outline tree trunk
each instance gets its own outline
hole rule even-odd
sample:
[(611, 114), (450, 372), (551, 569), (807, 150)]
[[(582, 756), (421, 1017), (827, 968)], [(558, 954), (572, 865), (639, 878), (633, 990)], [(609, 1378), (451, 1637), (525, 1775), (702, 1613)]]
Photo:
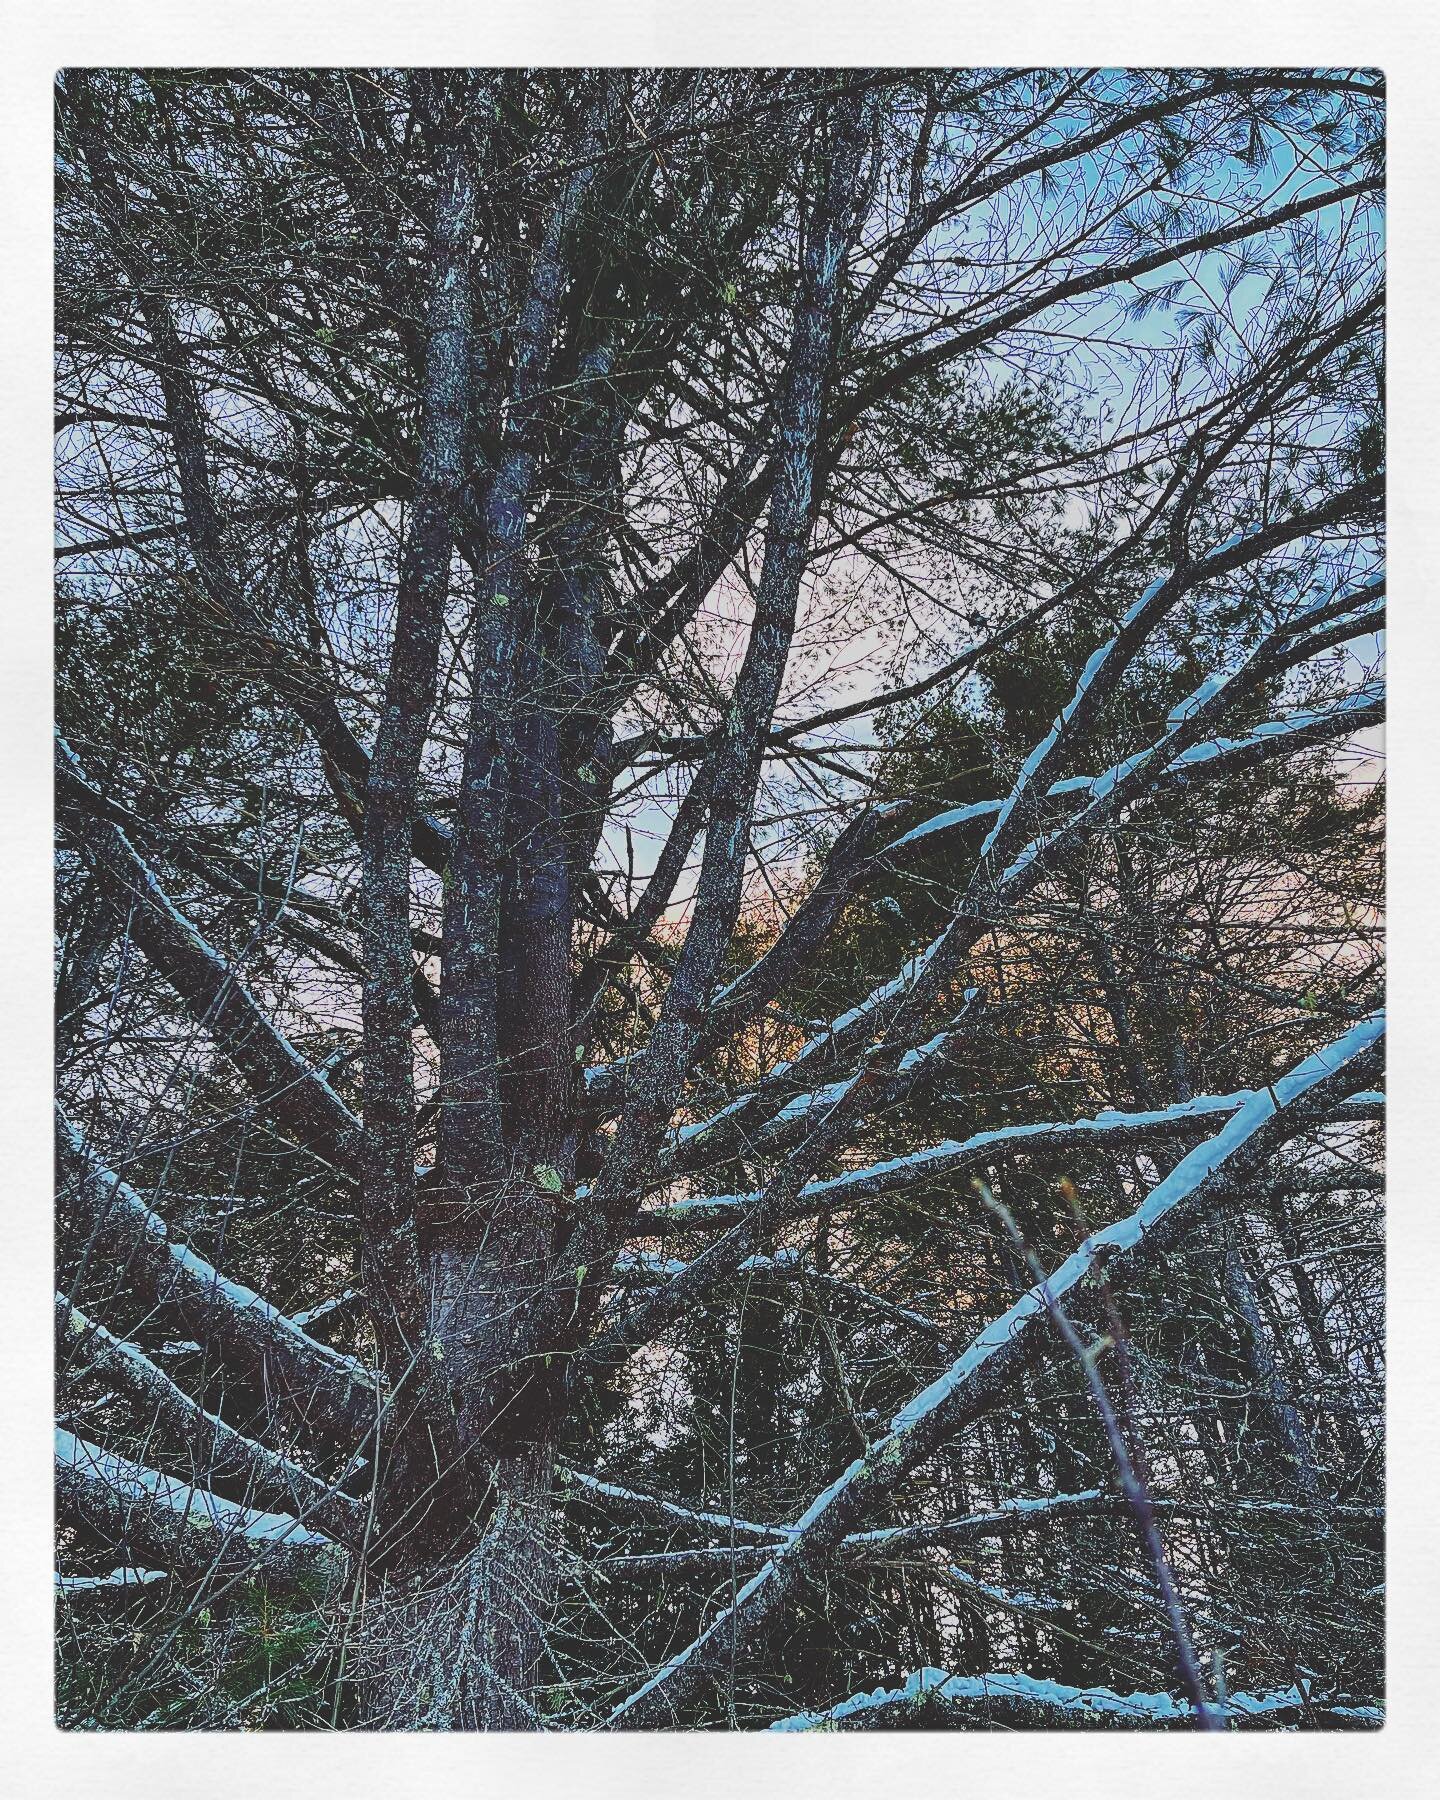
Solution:
[(558, 1562), (550, 1516), (554, 1449), (547, 1441), (493, 1464), (491, 1497), (494, 1507), (477, 1541), (456, 1557), (405, 1573), (382, 1576), (379, 1588), (368, 1597), (362, 1627), (360, 1669), (368, 1728), (390, 1730), (541, 1730), (545, 1724), (540, 1694), (546, 1622), (555, 1592)]
[(1260, 1309), (1260, 1304), (1241, 1252), (1238, 1226), (1231, 1224), (1224, 1233), (1224, 1279), (1227, 1292), (1243, 1327), (1240, 1336), (1244, 1356), (1256, 1385), (1258, 1399), (1268, 1412), (1280, 1452), (1291, 1465), (1294, 1481), (1304, 1497), (1313, 1504), (1321, 1498), (1322, 1485), (1310, 1442)]

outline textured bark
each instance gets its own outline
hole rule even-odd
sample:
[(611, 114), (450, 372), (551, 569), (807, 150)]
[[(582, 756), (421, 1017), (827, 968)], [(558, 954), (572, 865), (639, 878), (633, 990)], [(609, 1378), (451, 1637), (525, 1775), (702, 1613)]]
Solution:
[[(576, 230), (595, 172), (583, 166), (564, 183), (529, 272), (498, 457), (484, 478), (478, 514), (462, 521), (463, 548), (475, 569), (475, 633), (470, 716), (456, 825), (447, 860), (440, 1037), (441, 1097), (438, 1170), (422, 1190), (414, 1185), (413, 1130), (396, 1132), (392, 1161), (397, 1220), (414, 1221), (420, 1322), (393, 1354), (395, 1427), (384, 1473), (385, 1508), (376, 1549), (378, 1589), (365, 1608), (365, 1674), (375, 1722), (414, 1729), (529, 1729), (541, 1722), (532, 1696), (554, 1584), (548, 1515), (552, 1448), (532, 1427), (533, 1389), (548, 1382), (547, 1359), (529, 1355), (525, 1321), (549, 1286), (552, 1241), (574, 1168), (576, 1070), (571, 1039), (572, 862), (566, 837), (567, 776), (560, 731), (553, 625), (532, 568), (529, 518), (541, 416)], [(473, 352), (455, 370), (476, 384), (465, 435), (474, 440), (489, 393)], [(596, 142), (614, 103), (615, 77), (599, 78), (590, 131)], [(392, 923), (393, 973), (399, 977), (402, 940), (398, 910)], [(392, 1041), (398, 1043), (398, 985), (390, 992)], [(468, 227), (455, 240), (461, 261), (468, 255)]]
[(485, 1528), (468, 1546), (403, 1576), (393, 1573), (381, 1578), (365, 1604), (358, 1674), (365, 1687), (370, 1724), (387, 1730), (534, 1730), (545, 1726), (541, 1688), (546, 1621), (552, 1608), (559, 1565), (551, 1522), (549, 1492), (553, 1459), (547, 1449), (537, 1448), (493, 1464), (494, 1489)]
[(361, 832), (366, 975), (362, 1014), (365, 1060), (365, 1123), (363, 1161), (363, 1242), (371, 1311), (383, 1360), (393, 1380), (422, 1349), (423, 1297), (415, 1228), (415, 1100), (412, 1038), (414, 972), (410, 907), (413, 831), (420, 761), (429, 730), (453, 542), (453, 516), (464, 475), (463, 452), (469, 426), (471, 365), (470, 242), (475, 210), (474, 144), (470, 141), (467, 85), (449, 91), (436, 126), (435, 200), (419, 477), (401, 562), (395, 627), (381, 719), (370, 761)]
[(545, 1289), (558, 1206), (573, 1183), (575, 1071), (570, 1031), (570, 951), (574, 909), (562, 822), (558, 728), (543, 706), (548, 659), (529, 547), (529, 508), (539, 447), (540, 412), (573, 251), (573, 236), (595, 177), (593, 151), (618, 100), (617, 78), (598, 77), (578, 169), (564, 183), (537, 250), (519, 320), (503, 439), (483, 510), (477, 547), (486, 560), (476, 581), (477, 643), (457, 826), (447, 881), (442, 1016), (439, 1179), (421, 1209), (420, 1222), (437, 1356), (443, 1356), (464, 1447), (489, 1435), (496, 1449), (528, 1441), (529, 1390), (546, 1379), (544, 1364), (521, 1345), (525, 1311)]

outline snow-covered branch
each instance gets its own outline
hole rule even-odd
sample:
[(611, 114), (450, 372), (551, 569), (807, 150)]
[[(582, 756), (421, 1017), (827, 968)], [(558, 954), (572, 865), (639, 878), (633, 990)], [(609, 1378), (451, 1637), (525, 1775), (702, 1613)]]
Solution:
[[(1193, 1727), (1196, 1712), (1189, 1702), (1165, 1692), (1118, 1693), (1108, 1688), (1079, 1688), (1009, 1672), (953, 1677), (940, 1669), (928, 1668), (912, 1672), (900, 1688), (862, 1692), (826, 1711), (801, 1713), (774, 1723), (771, 1731), (864, 1730), (918, 1723), (982, 1728), (1049, 1730), (1067, 1728), (1116, 1729), (1172, 1729)], [(1296, 1687), (1264, 1694), (1230, 1694), (1217, 1708), (1232, 1726), (1261, 1725), (1291, 1729), (1321, 1723), (1336, 1728), (1377, 1728), (1385, 1722), (1382, 1708), (1313, 1697)]]
[(659, 1497), (638, 1492), (571, 1468), (562, 1468), (558, 1473), (562, 1488), (574, 1488), (582, 1496), (599, 1504), (667, 1524), (682, 1524), (711, 1535), (732, 1535), (769, 1544), (786, 1528), (760, 1524), (723, 1514), (689, 1508)]
[[(1215, 765), (1207, 773), (1229, 773), (1272, 755), (1298, 750), (1337, 736), (1349, 735), (1384, 722), (1385, 694), (1383, 681), (1363, 683), (1351, 693), (1328, 705), (1298, 710), (1260, 723), (1238, 737), (1213, 737), (1190, 746), (1157, 776), (1157, 786), (1184, 785), (1202, 765)], [(883, 854), (892, 859), (930, 837), (999, 814), (1003, 801), (987, 800), (952, 808), (919, 822), (889, 844)], [(1069, 777), (1052, 784), (1047, 791), (1047, 799), (1090, 799), (1127, 766), (1122, 763), (1098, 775)]]
[[(811, 1125), (855, 1086), (856, 1075), (806, 1091), (794, 1091), (818, 1058), (836, 1056), (855, 1035), (854, 1026), (843, 1016), (829, 1029), (828, 1038), (813, 1038), (790, 1060), (780, 1063), (760, 1082), (707, 1119), (680, 1128), (660, 1168), (667, 1174), (705, 1166), (742, 1149), (748, 1152), (775, 1152), (802, 1138)], [(950, 1026), (903, 1054), (898, 1072), (919, 1075), (927, 1069), (943, 1067), (946, 1055), (973, 1011), (978, 1011), (979, 990), (969, 990), (964, 1006)]]
[(209, 1262), (172, 1237), (165, 1222), (128, 1183), (102, 1163), (73, 1124), (57, 1109), (57, 1156), (67, 1180), (61, 1204), (79, 1230), (101, 1249), (125, 1263), (131, 1281), (151, 1304), (175, 1306), (195, 1334), (216, 1340), (240, 1368), (261, 1372), (348, 1441), (358, 1436), (373, 1422), (376, 1408), (375, 1377), (361, 1363), (309, 1337), (290, 1317), (245, 1285), (228, 1279)]
[[(1000, 1127), (976, 1133), (963, 1140), (946, 1140), (900, 1156), (805, 1184), (785, 1217), (798, 1218), (854, 1205), (938, 1180), (951, 1181), (1015, 1155), (1058, 1155), (1095, 1148), (1123, 1149), (1139, 1141), (1171, 1139), (1205, 1131), (1217, 1116), (1236, 1113), (1255, 1098), (1255, 1090), (1241, 1090), (1230, 1094), (1198, 1096), (1192, 1100), (1149, 1111), (1102, 1111), (1092, 1118)], [(637, 1217), (635, 1235), (650, 1235), (704, 1227), (728, 1228), (761, 1198), (759, 1191), (685, 1199)], [(1340, 1102), (1330, 1116), (1337, 1119), (1363, 1120), (1375, 1117), (1384, 1102), (1381, 1096), (1363, 1093)]]
[(73, 1599), (96, 1593), (110, 1593), (130, 1590), (164, 1582), (168, 1579), (167, 1571), (123, 1566), (101, 1576), (78, 1576), (55, 1571), (54, 1585), (57, 1598)]
[[(746, 1259), (735, 1272), (736, 1279), (761, 1279), (804, 1284), (815, 1291), (832, 1294), (848, 1305), (885, 1317), (946, 1346), (951, 1340), (949, 1331), (926, 1315), (881, 1296), (860, 1285), (816, 1268), (796, 1250), (781, 1250), (771, 1255), (759, 1255)], [(622, 1286), (644, 1286), (652, 1291), (657, 1285), (682, 1273), (687, 1266), (683, 1261), (642, 1252), (624, 1252), (618, 1260), (613, 1275)]]
[(150, 1418), (162, 1422), (182, 1440), (207, 1478), (231, 1482), (263, 1501), (285, 1506), (347, 1542), (362, 1526), (361, 1505), (283, 1455), (239, 1432), (191, 1397), (134, 1344), (118, 1338), (57, 1294), (56, 1299), (57, 1344), (87, 1372), (101, 1373), (140, 1406)]
[[(777, 1065), (759, 1088), (744, 1093), (708, 1119), (680, 1128), (669, 1164), (677, 1169), (701, 1167), (732, 1147), (772, 1115), (768, 1103), (778, 1095), (791, 1094), (810, 1071), (835, 1066), (883, 1027), (940, 947), (938, 939), (858, 1003), (834, 1019), (791, 1058)], [(1287, 713), (1262, 722), (1237, 736), (1211, 736), (1179, 749), (1151, 773), (1153, 791), (1186, 786), (1199, 775), (1218, 777), (1238, 773), (1262, 762), (1381, 725), (1386, 709), (1384, 682), (1368, 681), (1333, 703)], [(947, 809), (911, 827), (873, 854), (867, 867), (904, 859), (929, 839), (985, 819), (998, 821), (1008, 802), (992, 798)], [(1098, 774), (1067, 777), (1051, 783), (1046, 798), (1087, 803), (1104, 798), (1140, 766), (1132, 757)], [(623, 1095), (626, 1072), (624, 1061), (586, 1069), (587, 1096), (598, 1105), (612, 1105)], [(814, 1099), (837, 1097), (843, 1084), (835, 1083), (815, 1091)], [(797, 1094), (791, 1103), (800, 1108), (805, 1096)], [(1142, 755), (1152, 761), (1153, 746)], [(715, 996), (718, 1006), (728, 989)]]
[[(1025, 1531), (1047, 1529), (1074, 1520), (1129, 1519), (1129, 1504), (1122, 1495), (1097, 1489), (1008, 1499), (988, 1510), (950, 1519), (922, 1521), (849, 1533), (836, 1547), (836, 1556), (845, 1560), (889, 1560), (908, 1557), (933, 1549), (1008, 1538)], [(1265, 1499), (1228, 1499), (1208, 1503), (1152, 1499), (1157, 1516), (1201, 1523), (1234, 1520), (1257, 1527), (1289, 1525), (1309, 1535), (1322, 1534), (1339, 1525), (1374, 1526), (1383, 1516), (1379, 1507), (1332, 1504), (1316, 1505)], [(716, 1547), (696, 1547), (607, 1558), (605, 1569), (619, 1573), (642, 1573), (648, 1570), (709, 1575), (732, 1568), (752, 1568), (765, 1561), (793, 1535), (788, 1528), (776, 1528), (769, 1543), (748, 1542)]]
[(1235, 1111), (1221, 1130), (1185, 1156), (1133, 1213), (1092, 1234), (1046, 1281), (1033, 1287), (978, 1335), (958, 1360), (895, 1415), (888, 1430), (815, 1499), (793, 1526), (793, 1534), (693, 1643), (670, 1658), (651, 1678), (612, 1711), (611, 1725), (644, 1726), (671, 1718), (677, 1702), (706, 1679), (716, 1656), (752, 1642), (778, 1614), (797, 1587), (822, 1566), (835, 1547), (927, 1457), (992, 1405), (1014, 1374), (1045, 1350), (1050, 1307), (1060, 1301), (1077, 1308), (1089, 1277), (1118, 1263), (1141, 1266), (1173, 1243), (1242, 1172), (1254, 1167), (1380, 1064), (1385, 1019), (1377, 1013), (1308, 1058)]
[(179, 1574), (232, 1576), (263, 1572), (269, 1582), (283, 1584), (314, 1580), (328, 1585), (343, 1573), (346, 1558), (333, 1541), (287, 1515), (258, 1511), (218, 1497), (202, 1488), (157, 1471), (58, 1429), (55, 1434), (55, 1469), (59, 1513), (132, 1555), (145, 1555)]

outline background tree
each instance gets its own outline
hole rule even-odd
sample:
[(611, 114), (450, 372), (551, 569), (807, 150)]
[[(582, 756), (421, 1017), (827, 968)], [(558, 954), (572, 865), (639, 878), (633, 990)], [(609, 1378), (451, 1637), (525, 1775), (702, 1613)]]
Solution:
[(68, 1722), (509, 1727), (802, 1723), (1365, 1723), (1380, 1696), (1379, 853), (1382, 84), (1370, 71), (262, 71), (67, 72), (58, 83), (59, 1026), (60, 1711)]

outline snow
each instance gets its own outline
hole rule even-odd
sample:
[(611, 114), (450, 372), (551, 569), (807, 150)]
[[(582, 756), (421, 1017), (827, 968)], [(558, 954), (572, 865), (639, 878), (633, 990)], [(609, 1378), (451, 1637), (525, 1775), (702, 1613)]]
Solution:
[[(1122, 1694), (1104, 1686), (1082, 1689), (1016, 1672), (954, 1677), (941, 1669), (926, 1667), (908, 1674), (902, 1687), (860, 1693), (821, 1713), (806, 1712), (772, 1723), (770, 1731), (807, 1731), (842, 1722), (863, 1713), (899, 1704), (916, 1704), (929, 1697), (958, 1702), (1008, 1699), (1067, 1714), (1093, 1717), (1120, 1715), (1138, 1725), (1185, 1724), (1195, 1717), (1191, 1703), (1167, 1693), (1137, 1692)], [(1216, 1708), (1232, 1718), (1255, 1718), (1304, 1706), (1306, 1697), (1294, 1686), (1269, 1694), (1232, 1694)], [(1324, 1712), (1381, 1724), (1384, 1716), (1380, 1708), (1325, 1705)]]
[[(981, 847), (980, 860), (988, 858), (1013, 811), (1047, 763), (1083, 704), (1086, 694), (1119, 646), (1125, 633), (1137, 625), (1166, 588), (1171, 577), (1167, 576), (1153, 580), (1124, 616), (1120, 631), (1095, 650), (1087, 661), (1070, 699), (1048, 732), (1031, 750)], [(1209, 554), (1216, 557), (1240, 541), (1237, 537)]]
[[(771, 1254), (755, 1254), (742, 1261), (734, 1271), (735, 1277), (773, 1274), (785, 1279), (803, 1278), (815, 1284), (843, 1294), (858, 1304), (878, 1310), (892, 1318), (900, 1320), (933, 1337), (943, 1339), (948, 1335), (937, 1323), (924, 1315), (897, 1304), (858, 1285), (807, 1266), (805, 1253), (795, 1248), (783, 1248)], [(686, 1274), (691, 1264), (647, 1252), (624, 1252), (617, 1258), (614, 1271), (617, 1278), (636, 1277), (659, 1284)]]
[(291, 1516), (250, 1509), (93, 1445), (58, 1427), (55, 1432), (55, 1453), (57, 1465), (73, 1469), (83, 1477), (99, 1481), (125, 1499), (158, 1505), (176, 1514), (180, 1523), (215, 1528), (227, 1536), (240, 1536), (249, 1542), (324, 1550), (332, 1548), (332, 1540), (305, 1527)]
[(314, 1306), (291, 1315), (291, 1322), (303, 1332), (311, 1325), (363, 1298), (362, 1290), (351, 1289), (321, 1302)]
[(1330, 706), (1299, 711), (1263, 722), (1240, 738), (1212, 738), (1189, 747), (1170, 760), (1167, 772), (1173, 774), (1215, 759), (1242, 753), (1263, 744), (1316, 727), (1332, 726), (1351, 714), (1366, 710), (1383, 701), (1386, 692), (1383, 681), (1369, 681)]
[(984, 1365), (1080, 1282), (1107, 1252), (1130, 1250), (1244, 1146), (1278, 1111), (1295, 1102), (1383, 1038), (1384, 1014), (1378, 1011), (1309, 1057), (1269, 1087), (1252, 1093), (1218, 1132), (1184, 1157), (1132, 1214), (1090, 1235), (1056, 1272), (1026, 1293), (1006, 1312), (985, 1328), (949, 1369), (897, 1412), (885, 1437), (873, 1443), (818, 1495), (785, 1535), (786, 1540), (690, 1645), (680, 1650), (610, 1713), (612, 1723), (630, 1711), (725, 1631), (754, 1595), (774, 1580), (784, 1564), (803, 1553), (807, 1532), (856, 1479), (887, 1463), (899, 1474), (904, 1467), (904, 1439), (925, 1419), (981, 1371)]
[[(853, 1076), (794, 1097), (776, 1114), (768, 1130), (796, 1122), (812, 1112), (825, 1109), (839, 1100), (853, 1087), (857, 1077)], [(909, 1050), (899, 1061), (897, 1073), (911, 1074), (942, 1053), (955, 1033), (942, 1030), (925, 1044)], [(724, 1117), (723, 1113), (716, 1116), (717, 1121)]]
[(832, 1021), (827, 1033), (804, 1046), (790, 1066), (795, 1066), (830, 1039), (839, 1036), (893, 999), (898, 998), (914, 986), (943, 943), (943, 933), (922, 951), (908, 958), (896, 976), (876, 989), (856, 1006)]
[(688, 1265), (683, 1261), (664, 1257), (656, 1253), (647, 1251), (622, 1252), (616, 1259), (613, 1272), (619, 1277), (635, 1275), (666, 1280), (682, 1273)]
[(907, 831), (888, 845), (884, 854), (891, 854), (933, 833), (950, 829), (999, 812), (1003, 804), (1000, 800), (987, 800), (955, 807), (932, 817)]
[(797, 1249), (787, 1248), (768, 1255), (758, 1254), (748, 1258), (738, 1265), (736, 1274), (795, 1271), (803, 1267), (803, 1253)]
[(355, 1358), (344, 1355), (308, 1336), (297, 1322), (247, 1286), (223, 1276), (211, 1263), (171, 1237), (167, 1224), (121, 1176), (103, 1167), (88, 1147), (79, 1131), (61, 1116), (61, 1124), (77, 1159), (90, 1171), (93, 1180), (110, 1188), (109, 1207), (125, 1212), (138, 1229), (161, 1245), (173, 1264), (240, 1313), (249, 1315), (311, 1357), (315, 1357), (337, 1372), (368, 1386), (374, 1385), (374, 1374)]
[(241, 1459), (258, 1481), (280, 1491), (284, 1499), (293, 1503), (300, 1492), (308, 1492), (314, 1501), (330, 1500), (333, 1510), (354, 1509), (358, 1504), (343, 1494), (329, 1494), (324, 1483), (287, 1458), (239, 1432), (173, 1383), (168, 1375), (133, 1342), (115, 1337), (105, 1326), (91, 1319), (57, 1293), (57, 1318), (69, 1335), (84, 1342), (87, 1355), (133, 1396), (160, 1410), (161, 1417), (178, 1410), (209, 1445)]
[(601, 1086), (621, 1077), (628, 1066), (637, 1061), (641, 1053), (637, 1051), (618, 1058), (609, 1063), (585, 1066), (584, 1079), (587, 1089)]
[(612, 1709), (608, 1722), (614, 1723), (651, 1692), (657, 1689), (694, 1656), (719, 1627), (771, 1578), (776, 1564), (772, 1560), (738, 1590), (732, 1603), (702, 1635), (670, 1658), (638, 1689)]
[(558, 1472), (563, 1480), (599, 1497), (611, 1499), (623, 1506), (642, 1511), (660, 1511), (683, 1522), (727, 1535), (734, 1533), (758, 1539), (770, 1544), (787, 1536), (788, 1527), (761, 1524), (727, 1515), (689, 1508), (656, 1496), (636, 1492), (575, 1469), (567, 1468)]
[[(1250, 1089), (1229, 1094), (1200, 1096), (1186, 1102), (1147, 1111), (1123, 1112), (1107, 1109), (1088, 1119), (1043, 1122), (987, 1129), (962, 1140), (944, 1140), (901, 1156), (807, 1183), (797, 1196), (796, 1207), (845, 1204), (849, 1196), (872, 1197), (928, 1176), (957, 1172), (1026, 1146), (1050, 1136), (1060, 1138), (1067, 1149), (1090, 1136), (1101, 1137), (1110, 1132), (1137, 1134), (1209, 1115), (1237, 1111), (1256, 1097)], [(720, 1221), (759, 1200), (757, 1191), (681, 1199), (663, 1210), (662, 1217), (676, 1221)], [(791, 1104), (814, 1103), (815, 1096), (806, 1095)]]
[(947, 1572), (952, 1581), (1004, 1607), (1027, 1611), (1055, 1611), (1063, 1609), (1066, 1602), (1053, 1596), (1002, 1590), (982, 1580), (952, 1563)]
[[(1101, 1489), (1094, 1489), (1036, 1497), (1012, 1497), (1000, 1502), (986, 1513), (973, 1515), (950, 1523), (976, 1526), (1002, 1520), (1014, 1515), (1042, 1514), (1089, 1506), (1105, 1497)], [(843, 1541), (847, 1545), (868, 1544), (881, 1545), (910, 1533), (914, 1527), (901, 1525), (879, 1528), (847, 1536)]]
[[(833, 1021), (803, 1046), (793, 1059), (776, 1064), (761, 1085), (747, 1090), (701, 1123), (683, 1127), (676, 1135), (677, 1143), (699, 1142), (727, 1120), (764, 1104), (775, 1089), (792, 1081), (807, 1059), (837, 1047), (841, 1035), (863, 1021), (868, 1012), (904, 990), (906, 972), (873, 993), (859, 1007)], [(854, 1076), (793, 1097), (763, 1129), (772, 1130), (784, 1123), (790, 1123), (817, 1107), (834, 1103), (854, 1084)], [(905, 1052), (898, 1067), (902, 1073), (913, 1073), (922, 1062), (939, 1053), (955, 1034), (955, 1027), (979, 998), (979, 989), (966, 989), (962, 1009), (952, 1024), (925, 1044)], [(745, 1203), (754, 1197), (750, 1195), (716, 1196), (719, 1203)], [(938, 946), (938, 940), (923, 954), (926, 961)]]
[[(1264, 722), (1240, 738), (1216, 737), (1188, 747), (1167, 762), (1167, 773), (1201, 764), (1311, 727), (1337, 722), (1349, 713), (1370, 708), (1384, 699), (1384, 681), (1368, 681), (1330, 706), (1299, 711)], [(1000, 814), (982, 846), (981, 856), (987, 855), (1018, 795), (1018, 787), (1006, 801), (987, 800), (949, 809), (919, 823), (887, 845), (883, 855), (891, 855), (924, 838), (993, 814)], [(1051, 784), (1045, 793), (1052, 800), (1076, 795), (1091, 800), (1100, 798), (1164, 746), (1164, 737), (1100, 774), (1068, 777)], [(1167, 721), (1167, 735), (1222, 690), (1237, 670), (1211, 676), (1173, 709)]]
[(166, 1580), (168, 1576), (165, 1571), (142, 1568), (121, 1567), (104, 1576), (89, 1576), (67, 1575), (56, 1570), (54, 1577), (55, 1592), (66, 1595), (103, 1589), (112, 1589), (143, 1586)]
[(686, 1143), (701, 1138), (721, 1124), (728, 1118), (751, 1103), (754, 1091), (746, 1091), (717, 1112), (704, 1120), (681, 1127), (676, 1134), (677, 1142)]
[[(1219, 739), (1167, 753), (1167, 745), (1192, 719), (1208, 710), (1243, 669), (1274, 644), (1268, 637), (1228, 669), (1212, 673), (1170, 711), (1165, 730), (1158, 739), (1088, 782), (1088, 812), (1134, 774), (1153, 762), (1173, 771), (1212, 761), (1217, 754), (1240, 747), (1236, 741)], [(1261, 724), (1245, 742), (1257, 744), (1296, 732), (1320, 721), (1333, 721), (1383, 695), (1383, 682), (1367, 684), (1332, 707)], [(1008, 885), (1061, 834), (1054, 829), (1028, 843), (1001, 876), (1000, 887)], [(1075, 815), (1083, 824), (1086, 813)]]
[(891, 1441), (907, 1432), (975, 1373), (1037, 1314), (1048, 1311), (1047, 1295), (1058, 1300), (1071, 1291), (1104, 1254), (1133, 1249), (1154, 1226), (1247, 1142), (1271, 1117), (1380, 1039), (1384, 1030), (1384, 1014), (1376, 1013), (1303, 1062), (1270, 1088), (1253, 1091), (1217, 1134), (1192, 1150), (1150, 1193), (1137, 1211), (1088, 1237), (1044, 1284), (1038, 1284), (981, 1332), (958, 1361), (895, 1416), (887, 1440), (871, 1448), (871, 1456), (880, 1456)]
[[(808, 1057), (829, 1046), (836, 1034), (860, 1021), (878, 1006), (904, 989), (913, 977), (908, 963), (898, 976), (839, 1019), (834, 1020), (802, 1047), (793, 1060), (778, 1064), (770, 1073), (769, 1081), (782, 1080)], [(602, 1093), (624, 1077), (629, 1067), (638, 1061), (643, 1052), (636, 1051), (608, 1063), (587, 1066), (583, 1073), (587, 1089)], [(679, 1142), (689, 1142), (702, 1137), (730, 1115), (745, 1108), (752, 1102), (755, 1093), (751, 1090), (733, 1100), (717, 1113), (704, 1120), (681, 1127), (675, 1135)], [(738, 984), (737, 980), (712, 998), (712, 1008)], [(916, 974), (935, 946), (914, 960)]]

